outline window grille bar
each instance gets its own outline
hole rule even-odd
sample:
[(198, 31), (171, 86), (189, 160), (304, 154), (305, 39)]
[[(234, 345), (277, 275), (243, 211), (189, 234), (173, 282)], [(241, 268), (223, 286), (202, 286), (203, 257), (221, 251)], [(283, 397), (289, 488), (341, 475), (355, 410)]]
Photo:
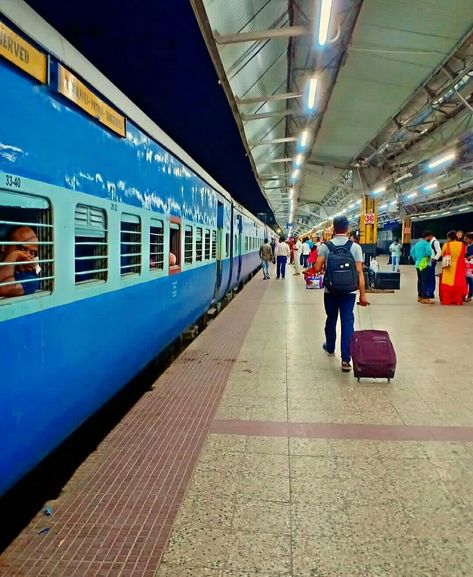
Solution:
[(108, 255), (101, 255), (97, 256), (89, 256), (79, 257), (75, 257), (75, 261), (79, 261), (96, 260), (106, 260), (108, 259)]
[(49, 246), (47, 245), (51, 246), (55, 243), (52, 241), (40, 241), (36, 242), (18, 241), (1, 241), (2, 246), (3, 245), (9, 246), (26, 245), (30, 245)]
[(22, 264), (28, 265), (35, 264), (33, 265), (44, 263), (50, 263), (54, 262), (54, 259), (43, 259), (39, 260), (27, 261), (5, 262), (0, 262), (0, 267), (3, 266), (11, 266), (24, 265)]
[(108, 242), (85, 242), (79, 241), (81, 242), (75, 242), (75, 246), (107, 246), (108, 244)]
[[(53, 224), (46, 224), (33, 222), (29, 222), (13, 221), (0, 220), (0, 224), (12, 225), (23, 226), (38, 227), (49, 228), (53, 228)], [(2, 244), (6, 244), (4, 243), (2, 242)]]
[(31, 279), (26, 279), (19, 281), (15, 280), (15, 281), (2, 282), (0, 285), (1, 287), (14, 285), (18, 284), (22, 284), (34, 282), (40, 282), (48, 280), (51, 280), (55, 278), (55, 276), (48, 276), (46, 277), (39, 277)]
[[(107, 268), (102, 268), (104, 269), (92, 269), (85, 271), (75, 272), (76, 277), (77, 276), (80, 276), (88, 274), (95, 274), (105, 272), (109, 271), (108, 270)], [(97, 279), (93, 279), (91, 280), (95, 280)]]

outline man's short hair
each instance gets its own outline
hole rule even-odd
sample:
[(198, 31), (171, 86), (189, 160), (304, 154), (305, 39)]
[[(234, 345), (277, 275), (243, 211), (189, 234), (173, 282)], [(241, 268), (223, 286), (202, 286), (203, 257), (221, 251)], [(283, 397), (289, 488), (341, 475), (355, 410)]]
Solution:
[(281, 243), (285, 241), (285, 237), (284, 236), (280, 236), (279, 240)]
[(430, 236), (434, 236), (432, 231), (428, 230), (422, 233), (422, 238), (424, 238), (424, 239)]
[(340, 234), (345, 233), (348, 231), (349, 227), (349, 222), (346, 216), (338, 216), (333, 219), (333, 225), (334, 231), (336, 234)]
[(268, 238), (264, 238), (264, 243), (268, 243)]

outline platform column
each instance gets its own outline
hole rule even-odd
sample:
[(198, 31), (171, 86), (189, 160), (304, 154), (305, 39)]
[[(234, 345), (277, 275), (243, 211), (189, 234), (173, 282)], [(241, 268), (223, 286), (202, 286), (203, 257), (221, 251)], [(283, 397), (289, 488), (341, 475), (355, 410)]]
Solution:
[(410, 217), (405, 217), (402, 221), (402, 238), (401, 242), (402, 246), (402, 253), (404, 257), (409, 257), (410, 253), (411, 238), (412, 232), (412, 222)]
[(377, 199), (364, 196), (362, 199), (360, 221), (360, 242), (365, 256), (366, 264), (369, 265), (370, 258), (376, 256), (377, 231), (378, 217), (378, 203)]

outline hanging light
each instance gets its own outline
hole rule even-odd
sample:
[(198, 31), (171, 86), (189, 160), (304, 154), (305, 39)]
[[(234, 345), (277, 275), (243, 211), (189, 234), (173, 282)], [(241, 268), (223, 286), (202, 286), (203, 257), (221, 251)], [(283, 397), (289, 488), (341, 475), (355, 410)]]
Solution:
[(385, 192), (386, 191), (386, 187), (384, 186), (382, 186), (376, 189), (372, 190), (372, 194), (381, 194)]
[(317, 89), (318, 82), (318, 78), (317, 77), (313, 77), (309, 80), (308, 93), (308, 100), (307, 105), (309, 110), (311, 110), (316, 107), (315, 106)]
[(332, 5), (332, 0), (322, 0), (321, 3), (319, 23), (318, 38), (319, 46), (323, 46), (327, 43), (330, 20)]
[(436, 159), (431, 161), (428, 165), (428, 169), (432, 169), (447, 163), (453, 160), (456, 156), (455, 152), (450, 152)]
[(308, 142), (309, 134), (308, 130), (304, 130), (301, 134), (300, 139), (300, 144), (303, 148), (304, 147), (306, 146)]

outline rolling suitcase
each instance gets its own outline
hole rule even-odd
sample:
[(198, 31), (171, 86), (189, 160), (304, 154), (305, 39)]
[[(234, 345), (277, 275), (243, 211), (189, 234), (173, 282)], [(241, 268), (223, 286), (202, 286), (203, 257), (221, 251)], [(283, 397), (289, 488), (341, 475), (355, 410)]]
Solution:
[(350, 345), (350, 352), (352, 357), (354, 376), (360, 381), (361, 378), (385, 378), (390, 382), (391, 378), (394, 378), (396, 366), (396, 355), (388, 331), (383, 331), (370, 329), (355, 331), (352, 337)]

